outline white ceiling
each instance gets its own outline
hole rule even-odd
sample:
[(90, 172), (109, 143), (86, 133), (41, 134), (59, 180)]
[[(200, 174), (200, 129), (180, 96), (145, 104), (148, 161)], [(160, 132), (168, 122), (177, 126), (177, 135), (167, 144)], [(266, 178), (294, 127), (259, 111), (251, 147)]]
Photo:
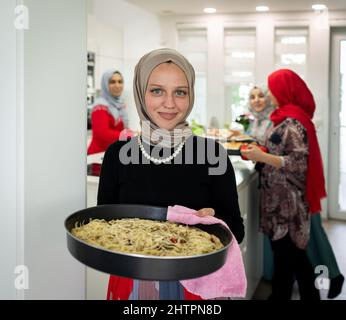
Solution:
[(255, 12), (255, 7), (258, 5), (268, 5), (271, 12), (286, 11), (311, 11), (311, 5), (316, 3), (320, 4), (321, 3), (326, 5), (331, 10), (346, 10), (346, 0), (126, 0), (126, 1), (153, 13), (160, 15), (163, 14), (175, 14), (179, 15), (188, 14), (203, 14), (203, 8), (208, 7), (213, 7), (217, 9), (217, 13), (225, 14), (230, 13)]

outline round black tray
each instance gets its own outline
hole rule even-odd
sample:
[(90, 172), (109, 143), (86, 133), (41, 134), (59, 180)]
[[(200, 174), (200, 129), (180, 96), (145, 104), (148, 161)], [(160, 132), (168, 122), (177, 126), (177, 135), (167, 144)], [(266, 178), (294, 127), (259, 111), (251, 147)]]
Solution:
[(115, 205), (105, 205), (93, 207), (76, 212), (68, 217), (65, 221), (65, 226), (67, 234), (67, 246), (69, 251), (77, 260), (90, 267), (106, 273), (130, 278), (146, 280), (180, 280), (200, 277), (214, 272), (223, 266), (226, 260), (228, 249), (232, 240), (232, 234), (227, 228), (220, 224), (206, 225), (199, 224), (195, 226), (209, 233), (216, 235), (225, 246), (221, 249), (212, 253), (194, 256), (174, 257), (162, 257), (116, 252), (91, 245), (77, 238), (71, 234), (71, 230), (75, 227), (76, 223), (88, 222), (90, 218), (95, 219), (102, 219), (109, 220), (123, 218), (141, 218), (165, 221), (167, 213), (167, 208), (151, 206), (122, 204)]

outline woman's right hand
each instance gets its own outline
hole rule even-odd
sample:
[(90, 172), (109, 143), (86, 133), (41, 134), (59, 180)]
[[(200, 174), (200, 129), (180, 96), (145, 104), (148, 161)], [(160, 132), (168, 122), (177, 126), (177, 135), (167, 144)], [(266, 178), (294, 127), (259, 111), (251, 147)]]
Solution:
[(215, 210), (212, 208), (203, 208), (199, 210), (196, 213), (196, 215), (200, 217), (213, 216), (215, 215)]
[(244, 145), (240, 150), (242, 155), (246, 157), (242, 159), (246, 160), (250, 160), (260, 162), (266, 162), (264, 161), (266, 154), (264, 147), (263, 148), (263, 149), (257, 146), (249, 144), (250, 145)]
[(260, 162), (270, 165), (278, 169), (282, 167), (283, 167), (284, 163), (283, 157), (267, 153), (266, 154), (267, 150), (266, 148), (261, 146), (262, 147), (251, 145), (248, 146), (248, 147), (243, 150), (241, 150), (241, 154), (243, 155), (249, 160)]

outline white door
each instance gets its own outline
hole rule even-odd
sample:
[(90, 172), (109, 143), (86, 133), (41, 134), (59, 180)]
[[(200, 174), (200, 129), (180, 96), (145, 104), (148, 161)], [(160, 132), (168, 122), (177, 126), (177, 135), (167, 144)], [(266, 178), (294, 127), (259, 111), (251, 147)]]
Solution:
[(329, 214), (331, 218), (346, 220), (346, 29), (335, 29), (332, 33), (331, 71), (331, 92), (330, 143), (330, 167), (329, 172), (330, 176), (329, 183)]

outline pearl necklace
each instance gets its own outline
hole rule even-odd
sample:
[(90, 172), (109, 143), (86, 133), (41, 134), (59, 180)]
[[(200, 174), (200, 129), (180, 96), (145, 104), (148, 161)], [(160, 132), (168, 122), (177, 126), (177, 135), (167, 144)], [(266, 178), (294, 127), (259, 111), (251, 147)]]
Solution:
[(149, 155), (145, 150), (143, 145), (141, 141), (140, 135), (138, 135), (138, 138), (137, 138), (140, 149), (145, 158), (155, 163), (156, 164), (166, 163), (172, 160), (179, 154), (183, 147), (185, 143), (185, 141), (181, 142), (175, 151), (172, 155), (166, 158), (162, 159), (157, 159)]

